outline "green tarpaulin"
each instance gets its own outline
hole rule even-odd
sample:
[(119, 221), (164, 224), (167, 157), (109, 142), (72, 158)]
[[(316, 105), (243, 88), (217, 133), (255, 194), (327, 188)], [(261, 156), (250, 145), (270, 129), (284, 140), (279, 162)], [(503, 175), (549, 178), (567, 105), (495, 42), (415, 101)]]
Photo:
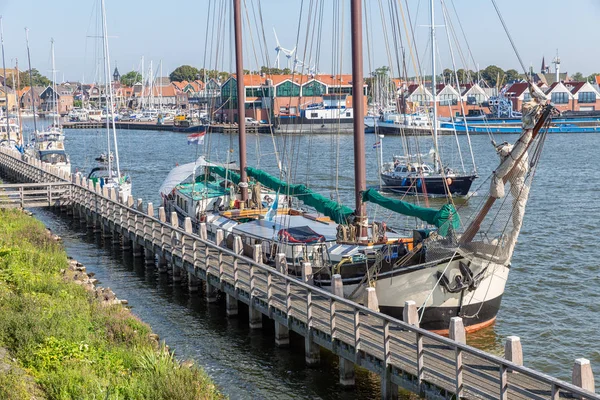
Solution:
[(246, 170), (248, 175), (265, 186), (284, 195), (288, 195), (297, 197), (305, 204), (316, 209), (319, 212), (329, 217), (336, 222), (342, 224), (347, 223), (347, 219), (353, 212), (353, 210), (321, 195), (314, 192), (302, 184), (289, 184), (261, 170), (250, 167), (247, 167)]
[[(236, 172), (230, 169), (228, 171), (226, 168), (219, 166), (210, 166), (209, 168), (208, 166), (210, 173), (215, 173), (220, 176), (227, 179), (237, 185), (240, 181), (240, 175)], [(204, 175), (198, 178), (204, 179)]]
[(374, 189), (369, 189), (363, 192), (362, 198), (363, 202), (371, 202), (398, 213), (409, 216), (413, 216), (439, 228), (438, 233), (443, 236), (447, 236), (450, 226), (457, 231), (460, 225), (460, 219), (456, 210), (452, 204), (446, 204), (439, 210), (423, 207), (399, 200), (386, 197), (382, 195)]

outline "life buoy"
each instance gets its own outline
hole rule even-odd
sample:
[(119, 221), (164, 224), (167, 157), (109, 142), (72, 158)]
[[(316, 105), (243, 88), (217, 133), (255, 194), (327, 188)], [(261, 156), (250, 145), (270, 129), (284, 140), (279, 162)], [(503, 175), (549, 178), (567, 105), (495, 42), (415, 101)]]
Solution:
[(448, 177), (447, 179), (446, 177), (446, 182), (449, 187), (453, 182), (453, 181), (452, 179)]

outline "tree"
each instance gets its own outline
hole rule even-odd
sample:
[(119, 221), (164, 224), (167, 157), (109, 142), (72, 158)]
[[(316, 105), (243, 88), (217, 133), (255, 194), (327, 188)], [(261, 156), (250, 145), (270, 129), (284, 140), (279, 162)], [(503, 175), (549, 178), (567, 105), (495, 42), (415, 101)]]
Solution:
[[(33, 79), (33, 86), (40, 86), (45, 87), (49, 86), (53, 82), (46, 77), (42, 75), (37, 69), (34, 68), (30, 71)], [(20, 84), (18, 88), (19, 90), (31, 85), (29, 70), (25, 71), (21, 71), (19, 74), (19, 78)], [(13, 82), (13, 77), (9, 76), (6, 80), (7, 87), (16, 88), (16, 82)]]
[(169, 76), (171, 82), (193, 81), (199, 78), (200, 72), (197, 68), (187, 65), (182, 65), (174, 70)]
[(517, 70), (513, 69), (510, 69), (506, 71), (506, 80), (505, 78), (506, 83), (520, 80), (521, 78), (521, 76)]
[(571, 76), (571, 80), (574, 81), (580, 82), (582, 81), (586, 81), (586, 77), (581, 73), (580, 72), (576, 72)]
[(600, 75), (600, 73), (594, 73), (592, 74), (587, 77), (587, 81), (590, 82), (591, 82), (595, 83), (596, 81), (596, 76), (599, 75)]
[(486, 82), (490, 87), (496, 87), (500, 83), (506, 73), (500, 68), (494, 65), (490, 65), (481, 71), (481, 76)]
[(142, 81), (142, 76), (139, 72), (133, 71), (131, 71), (121, 76), (120, 82), (125, 86), (132, 86), (136, 83), (141, 83)]

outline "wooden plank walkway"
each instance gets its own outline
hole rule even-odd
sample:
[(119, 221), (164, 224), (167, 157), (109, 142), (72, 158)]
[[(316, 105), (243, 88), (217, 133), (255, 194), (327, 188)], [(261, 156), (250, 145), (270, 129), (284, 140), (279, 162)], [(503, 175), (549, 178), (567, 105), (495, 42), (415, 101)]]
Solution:
[(233, 251), (192, 233), (189, 218), (180, 228), (176, 217), (170, 225), (163, 209), (159, 208), (156, 217), (153, 205), (134, 204), (131, 197), (124, 202), (117, 201), (115, 192), (93, 186), (92, 182), (78, 176), (60, 173), (7, 149), (0, 149), (0, 170), (11, 179), (30, 182), (58, 182), (57, 188), (68, 184), (68, 202), (74, 217), (86, 222), (88, 226), (123, 242), (125, 248), (131, 247), (135, 255), (143, 255), (149, 264), (158, 263), (159, 270), (172, 269), (174, 278), (185, 272), (191, 288), (201, 280), (207, 283), (207, 300), (213, 300), (212, 290), (217, 289), (226, 294), (228, 314), (237, 314), (237, 301), (249, 305), (250, 323), (260, 327), (261, 314), (275, 321), (277, 340), (285, 341), (286, 331), (291, 330), (305, 337), (308, 362), (314, 362), (319, 345), (348, 361), (382, 376), (382, 395), (388, 399), (397, 396), (399, 386), (429, 398), (526, 399), (546, 399), (573, 398), (600, 399), (600, 395), (458, 342), (405, 323), (323, 290), (242, 255), (240, 244)]

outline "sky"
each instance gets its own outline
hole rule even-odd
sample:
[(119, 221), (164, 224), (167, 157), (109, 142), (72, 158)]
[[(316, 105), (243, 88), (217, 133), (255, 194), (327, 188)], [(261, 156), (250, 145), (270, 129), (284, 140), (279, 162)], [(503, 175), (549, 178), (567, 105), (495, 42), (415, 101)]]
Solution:
[[(231, 0), (176, 0), (169, 2), (154, 0), (106, 0), (111, 69), (117, 64), (121, 73), (141, 69), (140, 60), (144, 57), (146, 71), (152, 59), (155, 74), (159, 74), (158, 63), (162, 60), (164, 76), (181, 64), (229, 71), (234, 68), (231, 34)], [(26, 69), (27, 59), (24, 28), (28, 28), (33, 67), (49, 77), (51, 69), (50, 39), (54, 37), (57, 80), (97, 81), (98, 67), (103, 62), (100, 55), (99, 0), (0, 0), (7, 66), (13, 66), (18, 58), (20, 69)], [(244, 14), (244, 67), (253, 71), (266, 64), (267, 55), (272, 66), (275, 59), (275, 29), (282, 47), (292, 49), (298, 44), (297, 57), (314, 64), (318, 54), (318, 73), (351, 73), (349, 16), (350, 2), (345, 0), (242, 0), (247, 5)], [(600, 0), (577, 0), (569, 2), (558, 0), (496, 0), (526, 68), (531, 65), (539, 72), (542, 56), (550, 64), (558, 49), (562, 63), (561, 71), (570, 73), (581, 72), (585, 75), (600, 71), (600, 53), (597, 49), (597, 23), (600, 19)], [(452, 66), (447, 34), (453, 27), (459, 37), (452, 45), (457, 67), (475, 69), (493, 64), (505, 69), (522, 70), (490, 0), (445, 0), (452, 22), (445, 25), (439, 0), (436, 0), (437, 68), (448, 68)], [(365, 75), (376, 67), (397, 63), (389, 22), (389, 0), (366, 0), (365, 24), (364, 61)], [(402, 4), (408, 3), (414, 28), (415, 53), (421, 57), (421, 72), (429, 73), (431, 66), (429, 40), (429, 0), (402, 0)], [(309, 7), (317, 3), (323, 3), (323, 12), (321, 34), (313, 33), (317, 11)], [(463, 39), (452, 5), (456, 7), (467, 41)], [(409, 74), (414, 73), (415, 57), (408, 56)], [(475, 61), (459, 53), (467, 54), (467, 42)], [(256, 23), (259, 7), (259, 2), (263, 23)], [(407, 55), (406, 31), (402, 28), (402, 35)], [(281, 55), (280, 66), (285, 66), (287, 59)], [(268, 50), (261, 49), (263, 36)], [(307, 35), (308, 20), (312, 24)]]

